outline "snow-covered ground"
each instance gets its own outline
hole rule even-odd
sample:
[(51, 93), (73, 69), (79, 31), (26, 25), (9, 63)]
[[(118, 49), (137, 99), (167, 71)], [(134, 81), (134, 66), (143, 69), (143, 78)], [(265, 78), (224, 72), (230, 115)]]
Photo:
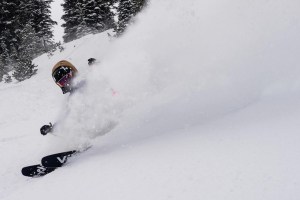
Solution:
[[(299, 0), (256, 0), (244, 2), (234, 0), (212, 1), (153, 0), (147, 10), (138, 17), (136, 25), (132, 26), (124, 36), (116, 40), (111, 40), (106, 33), (91, 35), (64, 45), (65, 50), (54, 54), (50, 59), (46, 54), (34, 60), (39, 69), (37, 75), (25, 82), (0, 85), (0, 164), (0, 199), (8, 200), (27, 199), (80, 199), (164, 200), (169, 199), (242, 200), (296, 200), (300, 199), (300, 78), (300, 25)], [(75, 148), (81, 148), (92, 144), (91, 149), (74, 158), (64, 167), (44, 177), (31, 179), (21, 175), (20, 171), (23, 166), (40, 163), (41, 156)], [(67, 59), (77, 67), (80, 73), (78, 80), (87, 80), (86, 87), (71, 96), (63, 95), (51, 78), (51, 67), (60, 59)], [(54, 135), (41, 136), (38, 129), (45, 123), (62, 121)], [(89, 57), (95, 57), (99, 62), (92, 66), (86, 65)], [(69, 110), (67, 117), (62, 114)]]

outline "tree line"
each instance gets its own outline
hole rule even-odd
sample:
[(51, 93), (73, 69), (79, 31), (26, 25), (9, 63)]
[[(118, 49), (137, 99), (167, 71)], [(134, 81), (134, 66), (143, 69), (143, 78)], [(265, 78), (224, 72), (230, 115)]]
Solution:
[[(51, 4), (54, 0), (1, 0), (0, 7), (0, 81), (11, 82), (12, 77), (18, 81), (22, 81), (27, 79), (34, 75), (37, 71), (36, 67), (32, 62), (33, 59), (41, 54), (53, 51), (59, 44), (54, 43), (53, 28), (57, 23), (51, 19)], [(64, 0), (62, 5), (64, 12), (62, 18), (64, 21), (64, 34), (63, 39), (65, 43), (82, 37), (88, 34), (98, 33), (109, 29), (113, 29), (116, 37), (120, 36), (125, 31), (128, 24), (133, 23), (133, 17), (143, 9), (147, 5), (147, 0)]]

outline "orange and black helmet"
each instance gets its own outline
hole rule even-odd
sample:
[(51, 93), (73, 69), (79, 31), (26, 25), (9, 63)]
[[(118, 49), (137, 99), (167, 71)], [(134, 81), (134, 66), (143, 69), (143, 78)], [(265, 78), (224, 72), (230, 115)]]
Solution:
[(74, 65), (69, 62), (65, 60), (61, 60), (63, 61), (60, 61), (53, 67), (52, 72), (52, 76), (55, 82), (62, 90), (64, 94), (71, 91), (72, 90), (71, 83), (71, 82), (74, 76), (75, 77), (78, 72)]

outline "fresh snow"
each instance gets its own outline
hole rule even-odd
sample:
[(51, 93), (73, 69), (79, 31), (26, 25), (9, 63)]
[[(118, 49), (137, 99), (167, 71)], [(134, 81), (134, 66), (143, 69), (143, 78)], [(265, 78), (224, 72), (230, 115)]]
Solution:
[[(299, 1), (295, 0), (256, 0), (244, 2), (234, 0), (212, 1), (153, 0), (148, 7), (136, 20), (125, 35), (118, 39), (109, 38), (108, 32), (88, 36), (66, 44), (63, 52), (56, 51), (50, 59), (45, 54), (34, 60), (38, 67), (38, 74), (22, 83), (0, 84), (0, 163), (0, 200), (43, 199), (80, 199), (165, 200), (169, 199), (210, 200), (300, 200), (300, 122), (300, 62), (299, 58), (300, 48), (300, 26)], [(40, 159), (45, 155), (75, 148), (84, 148), (92, 146), (89, 150), (74, 158), (64, 167), (40, 178), (23, 177), (20, 171), (23, 166), (40, 163)], [(85, 86), (72, 95), (64, 95), (51, 78), (51, 67), (61, 59), (70, 60), (81, 72), (76, 81), (86, 81)], [(38, 130), (44, 124), (60, 121), (53, 135), (42, 136)], [(92, 56), (99, 62), (89, 67), (87, 61)]]

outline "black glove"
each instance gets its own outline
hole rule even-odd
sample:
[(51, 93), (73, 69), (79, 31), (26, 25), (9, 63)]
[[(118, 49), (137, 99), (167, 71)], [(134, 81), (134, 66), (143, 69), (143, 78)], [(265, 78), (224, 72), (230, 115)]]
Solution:
[(45, 135), (52, 131), (53, 127), (54, 126), (50, 123), (49, 125), (45, 125), (40, 128), (40, 131), (42, 135)]

